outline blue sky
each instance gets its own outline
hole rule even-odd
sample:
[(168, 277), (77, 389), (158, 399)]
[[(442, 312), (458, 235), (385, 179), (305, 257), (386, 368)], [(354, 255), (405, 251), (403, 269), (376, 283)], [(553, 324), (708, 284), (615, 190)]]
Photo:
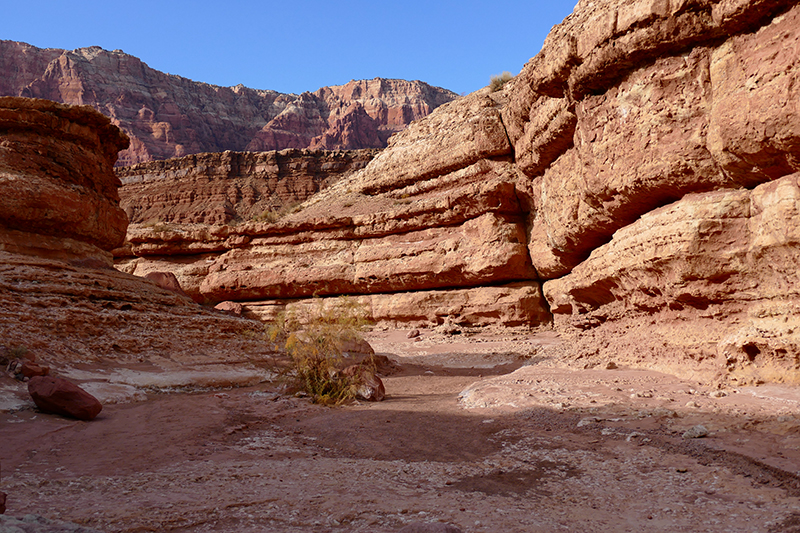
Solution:
[(577, 0), (526, 1), (410, 0), (403, 2), (285, 0), (281, 2), (236, 0), (222, 2), (151, 0), (133, 2), (97, 1), (30, 1), (8, 2), (0, 18), (0, 39), (22, 41), (38, 47), (71, 49), (97, 45), (109, 50), (120, 49), (143, 60), (152, 68), (198, 81), (225, 86), (242, 84), (248, 87), (294, 93), (317, 90), (321, 86), (345, 84), (352, 79), (387, 78), (417, 79), (461, 93), (472, 92), (489, 83), (490, 76), (507, 70), (516, 75), (530, 57), (536, 55), (551, 27), (561, 22), (572, 10)]

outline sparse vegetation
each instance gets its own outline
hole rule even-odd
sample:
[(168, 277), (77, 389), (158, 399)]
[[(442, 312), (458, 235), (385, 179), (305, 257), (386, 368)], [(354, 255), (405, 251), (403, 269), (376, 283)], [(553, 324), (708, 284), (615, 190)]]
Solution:
[(500, 74), (491, 76), (490, 81), (490, 88), (492, 92), (498, 91), (509, 81), (514, 77), (509, 71), (505, 71)]
[(300, 390), (305, 391), (316, 404), (339, 405), (355, 397), (361, 382), (360, 375), (350, 376), (344, 375), (341, 371), (344, 365), (343, 348), (361, 339), (360, 331), (368, 323), (366, 311), (356, 302), (349, 298), (340, 298), (327, 307), (321, 299), (313, 311), (301, 315), (296, 312), (281, 313), (268, 331), (270, 341), (283, 344), (284, 348), (291, 358), (291, 366), (288, 372), (288, 376)]
[(161, 233), (165, 232), (169, 230), (169, 226), (165, 223), (157, 219), (153, 219), (142, 224), (143, 227), (148, 228), (157, 233)]
[(301, 202), (293, 202), (295, 203), (288, 204), (279, 209), (271, 207), (260, 214), (252, 217), (252, 221), (259, 222), (275, 223), (284, 217), (300, 210)]
[(281, 217), (280, 212), (271, 208), (266, 210), (259, 215), (253, 216), (252, 220), (256, 222), (261, 222), (274, 223), (278, 221)]

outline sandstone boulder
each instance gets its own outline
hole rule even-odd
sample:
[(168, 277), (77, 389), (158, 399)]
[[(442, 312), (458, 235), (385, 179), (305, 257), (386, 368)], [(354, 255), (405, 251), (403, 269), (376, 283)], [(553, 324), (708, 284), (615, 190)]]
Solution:
[(241, 303), (229, 301), (223, 301), (213, 307), (216, 309), (225, 312), (234, 316), (241, 316), (243, 311), (243, 307)]
[(25, 361), (22, 365), (20, 372), (24, 378), (31, 378), (37, 376), (48, 376), (50, 368), (30, 361)]
[(353, 380), (355, 389), (355, 397), (367, 401), (381, 401), (386, 397), (384, 383), (376, 374), (374, 370), (362, 365), (353, 365), (342, 369), (341, 374)]
[(102, 405), (96, 398), (76, 385), (64, 379), (50, 376), (34, 376), (28, 383), (28, 391), (36, 406), (44, 412), (67, 416), (87, 421), (93, 420), (102, 410)]

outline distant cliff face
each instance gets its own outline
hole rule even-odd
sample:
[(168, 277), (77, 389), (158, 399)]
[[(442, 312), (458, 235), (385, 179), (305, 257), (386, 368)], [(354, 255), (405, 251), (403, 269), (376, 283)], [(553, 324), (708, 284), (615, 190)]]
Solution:
[(225, 224), (233, 221), (268, 220), (288, 211), (291, 206), (301, 203), (322, 189), (364, 167), (380, 150), (327, 151), (323, 150), (288, 150), (257, 152), (232, 152), (195, 154), (165, 161), (153, 161), (116, 169), (116, 173), (123, 185), (120, 191), (120, 205), (125, 211), (131, 224), (152, 223), (184, 223)]
[(131, 147), (120, 153), (118, 165), (122, 166), (204, 152), (280, 150), (290, 148), (348, 149), (383, 148), (390, 135), (405, 128), (411, 121), (424, 117), (440, 105), (456, 98), (455, 93), (417, 81), (375, 79), (351, 82), (343, 86), (328, 87), (298, 95), (237, 87), (219, 87), (156, 71), (137, 58), (119, 51), (108, 51), (95, 47), (74, 50), (44, 49), (13, 41), (0, 41), (0, 96), (20, 96), (41, 98), (69, 104), (89, 105), (107, 116), (131, 138)]

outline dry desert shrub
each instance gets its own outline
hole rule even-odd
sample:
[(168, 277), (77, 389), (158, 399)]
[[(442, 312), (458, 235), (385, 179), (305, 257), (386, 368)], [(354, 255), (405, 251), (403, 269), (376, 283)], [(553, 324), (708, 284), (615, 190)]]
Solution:
[(498, 91), (509, 81), (514, 77), (509, 71), (505, 71), (500, 74), (491, 76), (490, 81), (490, 88), (492, 92)]
[(340, 371), (345, 365), (343, 348), (362, 339), (360, 332), (368, 323), (366, 310), (351, 298), (338, 298), (334, 305), (325, 306), (322, 300), (318, 301), (315, 309), (302, 313), (292, 311), (280, 314), (267, 332), (271, 342), (281, 344), (291, 358), (291, 365), (286, 374), (296, 387), (306, 392), (316, 404), (339, 405), (356, 397), (361, 384), (362, 374), (348, 375)]

